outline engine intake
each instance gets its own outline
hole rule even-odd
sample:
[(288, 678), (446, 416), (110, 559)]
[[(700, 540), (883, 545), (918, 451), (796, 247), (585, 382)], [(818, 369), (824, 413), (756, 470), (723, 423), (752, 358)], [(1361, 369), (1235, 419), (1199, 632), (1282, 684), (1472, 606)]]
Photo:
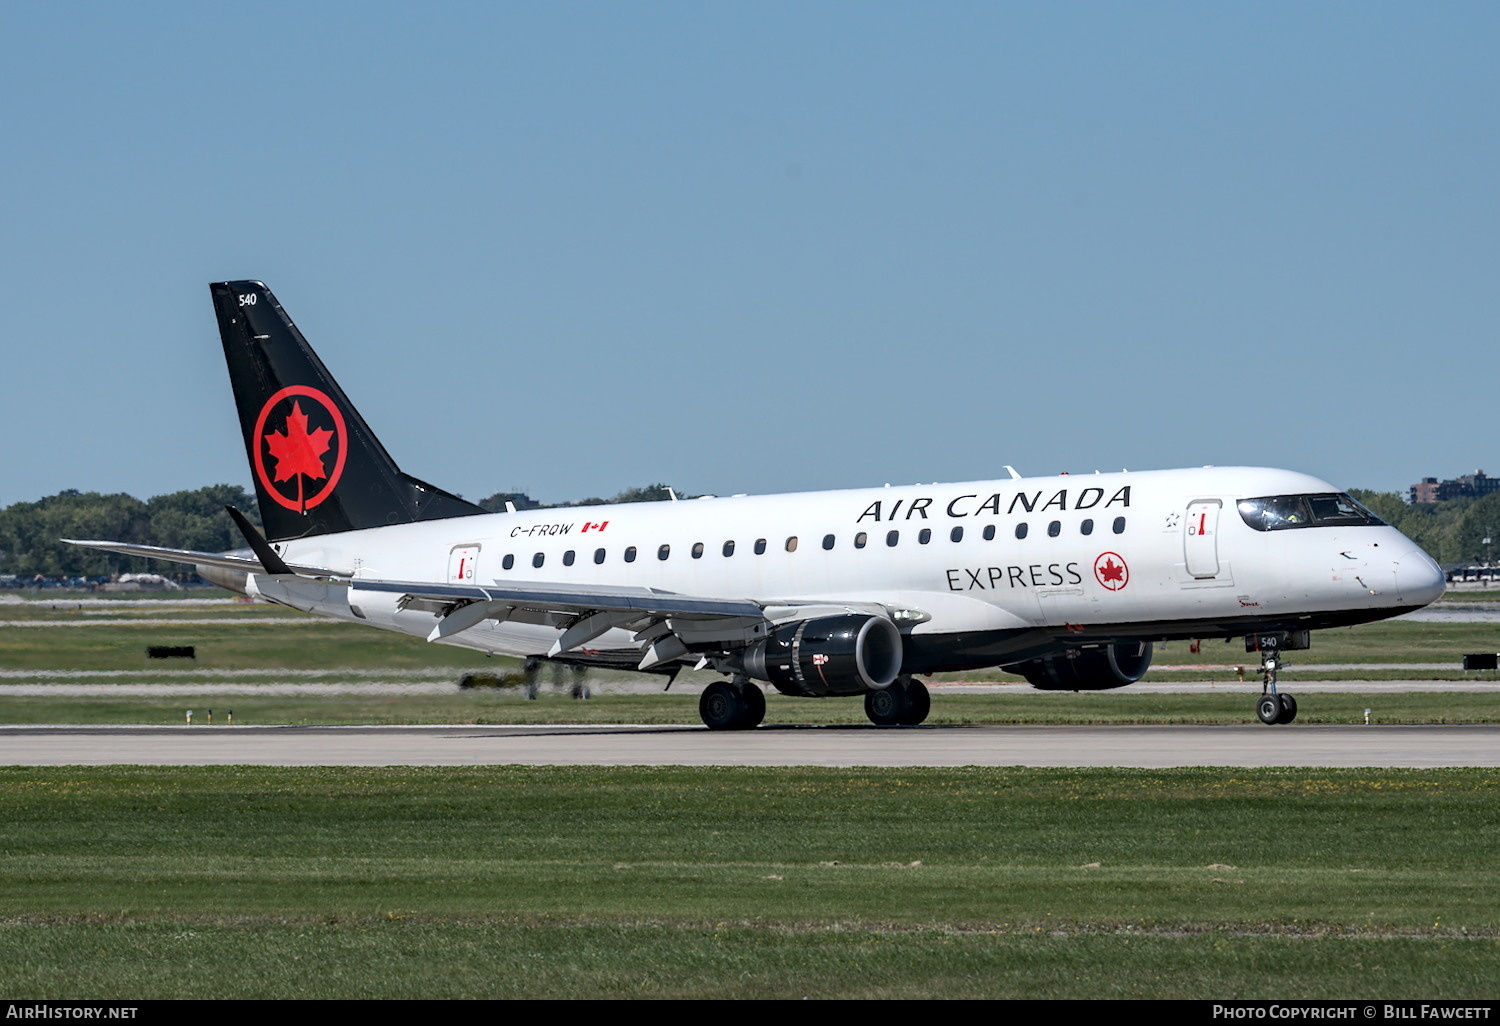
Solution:
[(1135, 683), (1147, 672), (1152, 660), (1153, 648), (1150, 642), (1112, 643), (1097, 647), (1056, 653), (1006, 667), (1007, 671), (1022, 674), (1032, 686), (1042, 690), (1088, 691), (1113, 689)]
[(753, 644), (744, 652), (745, 673), (756, 679), (768, 681), (784, 694), (808, 697), (857, 694), (888, 687), (899, 674), (904, 650), (900, 634), (893, 621), (879, 616), (852, 614), (793, 622), (776, 627), (769, 637)]

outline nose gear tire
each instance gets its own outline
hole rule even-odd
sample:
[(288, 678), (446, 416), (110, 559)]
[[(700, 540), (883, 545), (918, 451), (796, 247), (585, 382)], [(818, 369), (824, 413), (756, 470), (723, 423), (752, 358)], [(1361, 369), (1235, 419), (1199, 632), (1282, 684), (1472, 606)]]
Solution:
[(1256, 709), (1258, 718), (1266, 725), (1274, 725), (1280, 722), (1283, 707), (1280, 694), (1268, 693), (1260, 696)]

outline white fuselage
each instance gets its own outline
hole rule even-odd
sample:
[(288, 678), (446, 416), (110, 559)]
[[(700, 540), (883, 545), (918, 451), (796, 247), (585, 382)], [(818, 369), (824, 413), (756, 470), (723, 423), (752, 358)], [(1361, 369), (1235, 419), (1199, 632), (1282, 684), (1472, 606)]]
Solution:
[[(1054, 477), (534, 510), (397, 525), (278, 544), (284, 559), (390, 581), (517, 585), (538, 581), (583, 586), (642, 586), (683, 595), (755, 600), (773, 620), (776, 605), (877, 606), (906, 613), (904, 634), (940, 649), (952, 637), (954, 655), (921, 668), (994, 665), (996, 649), (972, 656), (974, 636), (1185, 637), (1251, 633), (1259, 624), (1324, 626), (1373, 620), (1432, 602), (1443, 590), (1442, 574), (1428, 556), (1391, 526), (1365, 524), (1268, 531), (1252, 529), (1238, 513), (1237, 502), (1254, 497), (1337, 492), (1330, 484), (1304, 474), (1264, 468), (1229, 467)], [(352, 605), (348, 585), (253, 576), (251, 592), (309, 611), (426, 637), (433, 628), (434, 612), (399, 608), (395, 595), (361, 593)], [(447, 643), (516, 656), (544, 655), (559, 633), (552, 624), (486, 621), (447, 639)], [(599, 650), (631, 648), (631, 634), (616, 629), (592, 643)]]

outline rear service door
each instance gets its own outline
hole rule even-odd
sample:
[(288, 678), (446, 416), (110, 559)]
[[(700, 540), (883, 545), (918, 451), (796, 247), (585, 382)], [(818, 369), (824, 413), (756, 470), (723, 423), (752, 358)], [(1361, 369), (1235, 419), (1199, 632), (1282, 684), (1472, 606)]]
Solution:
[(455, 546), (450, 552), (447, 578), (449, 583), (473, 583), (475, 579), (476, 565), (480, 547), (477, 545)]

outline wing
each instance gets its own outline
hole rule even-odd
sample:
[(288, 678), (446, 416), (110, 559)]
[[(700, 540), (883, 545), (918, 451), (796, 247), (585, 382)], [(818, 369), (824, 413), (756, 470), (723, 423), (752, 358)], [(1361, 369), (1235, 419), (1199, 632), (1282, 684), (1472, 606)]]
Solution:
[(772, 603), (743, 598), (693, 596), (643, 587), (581, 586), (561, 583), (531, 582), (516, 586), (453, 584), (375, 580), (356, 577), (350, 581), (351, 596), (360, 591), (397, 594), (400, 609), (427, 611), (438, 617), (428, 641), (445, 639), (489, 620), (549, 625), (561, 631), (547, 655), (554, 658), (580, 648), (613, 629), (629, 629), (643, 654), (638, 669), (649, 670), (695, 653), (740, 648), (766, 637), (778, 622), (829, 612), (864, 611), (886, 616), (884, 607), (868, 603)]
[(517, 586), (448, 584), (358, 579), (350, 581), (351, 594), (362, 591), (397, 594), (399, 608), (432, 612), (439, 618), (427, 640), (439, 641), (488, 620), (542, 624), (562, 629), (548, 654), (550, 658), (578, 649), (615, 628), (631, 629), (644, 653), (639, 669), (649, 669), (684, 657), (696, 646), (745, 645), (765, 635), (770, 625), (761, 604), (745, 599), (689, 596), (642, 587), (579, 586), (540, 582)]

